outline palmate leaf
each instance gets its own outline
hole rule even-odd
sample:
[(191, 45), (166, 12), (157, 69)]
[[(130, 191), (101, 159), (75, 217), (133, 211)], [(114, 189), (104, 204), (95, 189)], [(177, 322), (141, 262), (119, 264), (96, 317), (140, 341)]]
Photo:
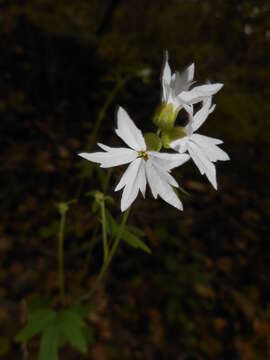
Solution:
[(50, 309), (40, 309), (30, 313), (29, 322), (25, 328), (17, 335), (16, 340), (20, 342), (26, 342), (34, 336), (41, 333), (41, 340), (38, 360), (58, 360), (58, 349), (67, 343), (78, 350), (83, 353), (87, 352), (88, 343), (92, 342), (93, 338), (92, 334), (86, 327), (84, 317), (86, 314), (86, 309), (78, 305), (69, 309), (65, 309), (59, 312), (54, 311)]
[[(137, 229), (135, 230), (131, 227), (126, 226), (123, 232), (122, 231), (121, 239), (134, 248), (143, 250), (144, 252), (151, 253), (151, 249), (138, 237), (135, 233)], [(107, 209), (106, 212), (106, 229), (109, 235), (112, 236), (116, 236), (119, 228), (119, 226), (111, 214)]]
[(72, 326), (72, 324), (63, 322), (61, 325), (61, 334), (64, 335), (65, 339), (75, 348), (84, 354), (87, 350), (87, 341), (84, 335), (83, 330), (83, 329), (76, 326)]
[(36, 335), (44, 331), (49, 325), (55, 321), (57, 317), (57, 313), (54, 311), (50, 309), (39, 309), (32, 312), (29, 317), (29, 321), (25, 328), (15, 337), (15, 340), (19, 342), (26, 342), (31, 338)]

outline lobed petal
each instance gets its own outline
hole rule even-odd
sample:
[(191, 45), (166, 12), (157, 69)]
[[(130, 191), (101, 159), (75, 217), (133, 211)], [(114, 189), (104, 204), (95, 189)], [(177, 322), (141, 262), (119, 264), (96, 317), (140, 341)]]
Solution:
[(123, 108), (119, 107), (117, 114), (117, 124), (118, 128), (115, 130), (117, 135), (131, 148), (137, 151), (142, 151), (146, 150), (146, 146), (144, 138), (142, 133), (136, 126), (128, 114)]
[(154, 198), (157, 198), (158, 195), (166, 202), (180, 210), (183, 210), (183, 206), (180, 200), (176, 194), (168, 181), (172, 182), (159, 167), (155, 166), (155, 164), (151, 160), (146, 162), (146, 173), (148, 182)]
[(107, 168), (121, 165), (129, 163), (133, 161), (138, 157), (137, 152), (133, 150), (125, 148), (111, 148), (105, 145), (99, 144), (106, 150), (105, 152), (85, 153), (79, 153), (78, 155), (82, 157), (87, 160), (97, 163), (99, 163), (101, 168)]
[(192, 158), (202, 174), (206, 173), (205, 174), (210, 182), (217, 191), (216, 169), (214, 165), (207, 157), (202, 149), (195, 143), (191, 141), (189, 141), (188, 146), (188, 150)]
[(152, 151), (148, 151), (148, 155), (149, 157), (155, 165), (164, 170), (169, 171), (176, 167), (183, 165), (185, 162), (189, 160), (190, 156), (186, 154), (177, 154), (163, 153)]
[(217, 84), (213, 84), (203, 85), (195, 87), (189, 91), (185, 91), (181, 92), (178, 96), (180, 100), (184, 103), (189, 104), (194, 104), (204, 100), (204, 99), (217, 93), (223, 86), (223, 84), (215, 83)]

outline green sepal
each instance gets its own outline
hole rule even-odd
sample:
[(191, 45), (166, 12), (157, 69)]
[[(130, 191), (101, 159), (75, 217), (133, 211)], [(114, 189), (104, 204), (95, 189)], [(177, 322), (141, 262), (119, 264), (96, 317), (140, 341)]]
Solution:
[(163, 131), (170, 130), (174, 127), (174, 124), (179, 111), (178, 110), (174, 110), (173, 104), (166, 104), (162, 103), (158, 108), (154, 116), (153, 121), (154, 124)]
[(173, 129), (165, 131), (162, 132), (162, 136), (161, 141), (162, 139), (162, 144), (164, 147), (165, 148), (170, 148), (170, 143), (175, 140), (180, 139), (186, 136), (186, 134), (183, 127), (174, 127)]
[(162, 147), (162, 142), (160, 138), (157, 134), (149, 132), (144, 134), (145, 143), (146, 141), (147, 150), (160, 151)]

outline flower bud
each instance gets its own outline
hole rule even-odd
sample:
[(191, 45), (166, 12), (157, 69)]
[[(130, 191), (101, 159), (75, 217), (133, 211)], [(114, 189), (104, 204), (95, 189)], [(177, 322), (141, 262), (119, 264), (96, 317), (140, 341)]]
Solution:
[(173, 129), (164, 131), (162, 132), (162, 136), (161, 141), (162, 139), (162, 144), (164, 147), (165, 148), (170, 148), (170, 143), (173, 141), (177, 140), (186, 136), (186, 135), (185, 131), (183, 127), (174, 127)]
[(163, 103), (158, 108), (154, 116), (153, 120), (154, 124), (162, 130), (162, 131), (167, 130), (171, 130), (174, 126), (175, 121), (178, 114), (178, 110), (175, 110), (172, 103), (167, 104)]

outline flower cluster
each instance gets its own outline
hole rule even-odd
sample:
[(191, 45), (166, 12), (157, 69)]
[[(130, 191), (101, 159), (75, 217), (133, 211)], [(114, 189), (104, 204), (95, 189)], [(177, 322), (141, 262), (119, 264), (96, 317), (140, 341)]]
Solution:
[[(116, 133), (128, 147), (115, 148), (99, 143), (98, 146), (104, 151), (91, 153), (79, 153), (81, 157), (93, 162), (99, 163), (101, 167), (107, 168), (125, 164), (129, 164), (114, 191), (123, 190), (121, 201), (121, 210), (125, 211), (133, 203), (140, 192), (145, 198), (146, 185), (148, 184), (155, 199), (159, 196), (165, 201), (180, 210), (184, 207), (174, 189), (180, 186), (171, 174), (171, 170), (182, 165), (191, 158), (199, 170), (201, 174), (205, 174), (215, 189), (217, 189), (216, 170), (214, 163), (218, 160), (229, 160), (229, 156), (217, 146), (223, 141), (195, 133), (213, 111), (215, 107), (212, 103), (212, 96), (222, 88), (223, 84), (209, 84), (191, 87), (194, 83), (194, 63), (181, 73), (177, 72), (172, 74), (168, 61), (168, 55), (166, 51), (164, 67), (161, 80), (162, 84), (162, 103), (155, 115), (153, 121), (158, 128), (156, 133), (147, 133), (143, 135), (123, 108), (119, 107), (117, 114), (117, 126)], [(187, 112), (189, 120), (185, 127), (175, 126), (178, 113), (182, 109)], [(161, 148), (172, 149), (175, 153), (160, 152)], [(194, 113), (193, 105), (201, 103), (199, 110)]]

